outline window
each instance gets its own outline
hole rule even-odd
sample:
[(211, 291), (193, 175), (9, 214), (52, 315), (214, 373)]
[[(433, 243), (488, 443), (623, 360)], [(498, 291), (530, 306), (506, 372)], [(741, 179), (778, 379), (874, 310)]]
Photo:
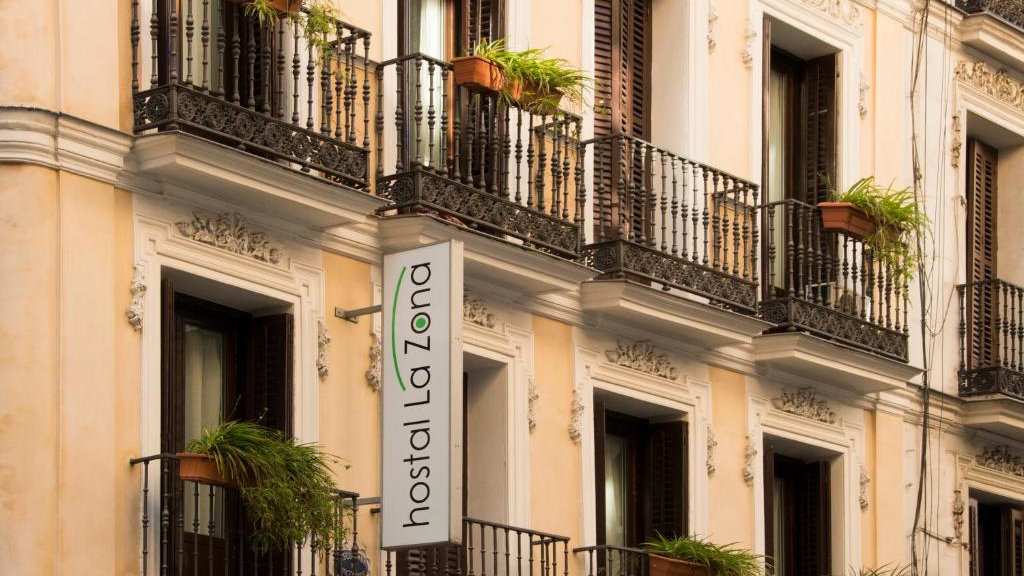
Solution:
[(767, 553), (773, 560), (773, 568), (775, 576), (818, 576), (831, 573), (830, 552), (830, 499), (829, 462), (815, 459), (800, 459), (776, 453), (771, 445), (767, 443), (764, 458), (765, 540)]
[(685, 421), (644, 418), (606, 409), (604, 402), (598, 398), (595, 402), (595, 485), (598, 543), (617, 546), (638, 547), (660, 534), (669, 537), (687, 535), (687, 430)]
[(1019, 504), (1002, 502), (983, 494), (973, 494), (970, 500), (969, 514), (970, 560), (970, 576), (1024, 576), (1024, 509)]
[(997, 191), (999, 154), (997, 149), (975, 138), (969, 138), (967, 144), (967, 232), (966, 277), (971, 286), (966, 292), (965, 307), (967, 332), (971, 335), (967, 363), (970, 368), (993, 366), (998, 357), (998, 340), (996, 311), (997, 287), (991, 282), (997, 279)]

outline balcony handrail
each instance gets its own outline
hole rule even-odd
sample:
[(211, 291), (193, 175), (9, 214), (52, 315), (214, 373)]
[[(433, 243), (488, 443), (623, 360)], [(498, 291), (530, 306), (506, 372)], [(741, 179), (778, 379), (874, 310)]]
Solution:
[(646, 549), (604, 544), (594, 545), (577, 547), (573, 548), (573, 553), (581, 553), (606, 550), (610, 550), (648, 555), (650, 553)]
[(1000, 278), (993, 278), (991, 279), (965, 282), (957, 285), (957, 289), (966, 289), (977, 286), (994, 285), (1004, 285), (1011, 289), (1024, 290), (1024, 287)]
[(538, 543), (546, 543), (546, 541), (561, 542), (569, 542), (569, 537), (532, 529), (516, 526), (509, 524), (485, 520), (469, 516), (463, 518), (464, 523), (480, 525), (495, 529), (506, 531), (513, 531), (540, 537), (546, 540)]
[(443, 59), (435, 57), (419, 51), (417, 51), (395, 57), (381, 62), (377, 65), (382, 68), (390, 66), (407, 61), (419, 59), (426, 62), (431, 62), (446, 69), (450, 70), (454, 67), (452, 63)]

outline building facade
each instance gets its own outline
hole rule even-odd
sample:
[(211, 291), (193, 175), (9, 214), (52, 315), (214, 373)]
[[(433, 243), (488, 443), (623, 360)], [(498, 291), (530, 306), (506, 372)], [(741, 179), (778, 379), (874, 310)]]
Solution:
[[(909, 564), (948, 574), (1024, 574), (1024, 287), (1016, 179), (1024, 168), (1024, 4), (1004, 0), (340, 0), (337, 21), (317, 40), (288, 17), (262, 26), (235, 0), (12, 0), (0, 3), (0, 565), (5, 574), (336, 574), (365, 562), (372, 575), (642, 574), (644, 543), (659, 534), (695, 534), (771, 557), (778, 575), (822, 575)], [(380, 314), (347, 315), (381, 303), (382, 254), (453, 239), (464, 249), (462, 372), (463, 544), (391, 552), (380, 551), (382, 334)], [(174, 454), (203, 428), (225, 419), (256, 419), (338, 455), (339, 509), (347, 509), (345, 547), (324, 558), (302, 542), (291, 555), (250, 555), (230, 490), (179, 481)], [(877, 258), (861, 240), (823, 230), (818, 203), (865, 176), (915, 189), (930, 220), (919, 276)], [(452, 60), (497, 37), (516, 49), (538, 47), (588, 72), (595, 84), (583, 103), (543, 113), (454, 84)]]

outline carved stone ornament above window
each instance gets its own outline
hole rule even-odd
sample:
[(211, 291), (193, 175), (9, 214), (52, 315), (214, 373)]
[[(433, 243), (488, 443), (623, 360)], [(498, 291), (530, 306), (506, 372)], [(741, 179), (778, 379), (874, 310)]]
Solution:
[(270, 241), (265, 233), (251, 230), (247, 221), (241, 214), (232, 212), (215, 215), (206, 215), (195, 212), (191, 221), (176, 222), (176, 227), (180, 234), (193, 240), (237, 254), (275, 265), (281, 261), (282, 251)]
[(496, 325), (495, 316), (489, 310), (485, 302), (467, 292), (464, 292), (464, 320), (480, 326), (493, 329)]
[(981, 453), (976, 456), (976, 462), (978, 466), (1019, 477), (1024, 478), (1024, 458), (1013, 452), (1007, 445), (998, 445), (985, 448)]
[(860, 29), (861, 25), (861, 15), (860, 10), (853, 0), (802, 0), (803, 4), (808, 7), (816, 9), (845, 25)]
[(814, 388), (806, 387), (793, 392), (783, 391), (782, 395), (772, 400), (772, 404), (779, 410), (828, 424), (836, 424), (837, 416), (825, 400), (818, 399)]
[(607, 359), (612, 363), (673, 381), (678, 379), (678, 371), (665, 353), (657, 351), (653, 344), (647, 340), (638, 341), (628, 344), (619, 339), (616, 350), (609, 350), (605, 352)]
[(1003, 103), (1017, 111), (1024, 112), (1024, 83), (1010, 76), (1005, 69), (994, 70), (985, 63), (978, 61), (972, 62), (960, 61), (955, 70), (955, 77), (961, 82)]

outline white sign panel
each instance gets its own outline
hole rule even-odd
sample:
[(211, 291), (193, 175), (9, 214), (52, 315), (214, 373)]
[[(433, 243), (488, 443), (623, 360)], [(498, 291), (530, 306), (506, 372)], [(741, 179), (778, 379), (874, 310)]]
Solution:
[(461, 539), (462, 399), (462, 244), (456, 240), (384, 256), (382, 300), (383, 342), (382, 424), (383, 428), (382, 497), (382, 547), (393, 548), (457, 542)]

